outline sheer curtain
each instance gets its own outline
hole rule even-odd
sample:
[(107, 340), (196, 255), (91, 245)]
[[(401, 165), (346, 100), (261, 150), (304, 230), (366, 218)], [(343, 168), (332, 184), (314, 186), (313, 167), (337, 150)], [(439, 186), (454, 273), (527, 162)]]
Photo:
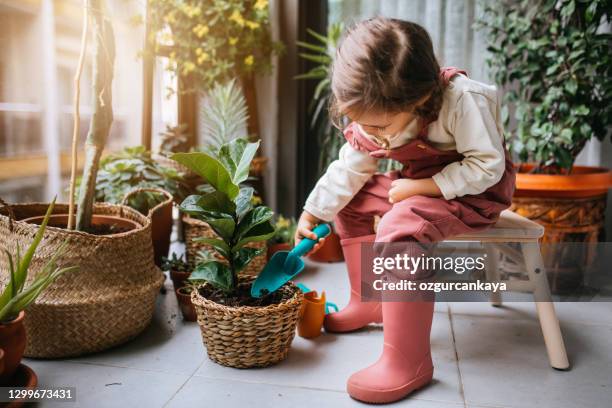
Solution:
[(470, 77), (483, 82), (489, 82), (485, 64), (486, 50), (483, 33), (477, 31), (472, 28), (475, 18), (481, 10), (477, 0), (329, 0), (329, 22), (343, 21), (347, 24), (378, 15), (397, 18), (415, 22), (426, 28), (432, 39), (433, 45), (440, 62), (444, 66), (456, 66), (467, 70)]

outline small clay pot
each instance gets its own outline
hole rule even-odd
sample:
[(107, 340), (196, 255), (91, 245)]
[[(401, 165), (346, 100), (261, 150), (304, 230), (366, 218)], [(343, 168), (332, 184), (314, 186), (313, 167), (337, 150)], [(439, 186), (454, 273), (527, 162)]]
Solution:
[[(91, 223), (92, 227), (103, 226), (109, 226), (116, 230), (116, 233), (122, 233), (134, 230), (140, 228), (141, 226), (132, 220), (115, 216), (99, 215), (93, 214)], [(68, 214), (52, 214), (49, 219), (48, 225), (52, 227), (65, 228), (67, 227), (68, 219)], [(31, 217), (20, 220), (28, 223), (40, 225), (44, 221), (44, 216), (34, 216), (36, 217)], [(115, 235), (114, 234), (104, 234), (107, 235)]]
[[(35, 389), (38, 384), (38, 378), (35, 372), (29, 367), (23, 364), (20, 364), (17, 369), (9, 386), (13, 388), (18, 388)], [(23, 406), (28, 401), (22, 400), (15, 400), (8, 403), (1, 405), (4, 408), (18, 408)]]
[(283, 251), (289, 251), (293, 248), (292, 247), (289, 243), (277, 243), (273, 244), (269, 244), (267, 250), (267, 259), (269, 260), (276, 252)]
[(0, 376), (4, 371), (4, 367), (5, 369), (4, 363), (4, 359), (5, 353), (4, 355), (4, 350), (0, 348)]
[(184, 287), (186, 282), (189, 277), (191, 273), (192, 272), (177, 271), (171, 270), (170, 273), (170, 277), (173, 283), (175, 290), (179, 289)]
[(310, 259), (317, 262), (324, 262), (328, 263), (335, 262), (342, 262), (344, 258), (341, 245), (339, 236), (334, 232), (332, 231), (325, 239), (320, 249), (314, 253), (309, 256), (309, 260)]
[(26, 345), (26, 333), (24, 325), (24, 320), (25, 312), (21, 311), (16, 318), (8, 322), (4, 322), (0, 323), (0, 348), (4, 350), (4, 369), (0, 375), (0, 386), (9, 386), (12, 382), (13, 377), (22, 359)]
[(181, 312), (185, 321), (193, 322), (197, 320), (197, 314), (194, 306), (191, 300), (191, 291), (189, 291), (187, 287), (181, 287), (175, 291)]

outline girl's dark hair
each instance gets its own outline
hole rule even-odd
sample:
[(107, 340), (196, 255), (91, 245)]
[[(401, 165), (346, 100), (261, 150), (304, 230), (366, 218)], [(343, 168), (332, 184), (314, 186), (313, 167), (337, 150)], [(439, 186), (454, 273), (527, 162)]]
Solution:
[[(434, 53), (430, 37), (425, 29), (416, 23), (391, 18), (377, 17), (357, 23), (347, 29), (338, 47), (332, 67), (331, 82), (332, 95), (330, 110), (332, 120), (337, 126), (342, 115), (349, 111), (357, 115), (371, 109), (380, 111), (397, 112), (412, 110), (419, 116), (428, 120), (436, 120), (442, 104), (444, 90), (439, 77), (440, 67)], [(418, 101), (423, 102), (423, 98), (427, 98), (425, 102), (415, 107)]]

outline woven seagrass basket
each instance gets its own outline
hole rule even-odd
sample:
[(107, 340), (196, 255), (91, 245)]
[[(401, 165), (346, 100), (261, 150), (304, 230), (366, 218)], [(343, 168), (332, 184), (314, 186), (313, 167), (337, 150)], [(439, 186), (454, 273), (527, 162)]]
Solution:
[[(34, 276), (64, 241), (68, 240), (69, 246), (60, 263), (65, 266), (78, 265), (80, 270), (63, 275), (47, 288), (29, 308), (25, 320), (27, 335), (26, 357), (55, 358), (74, 356), (100, 351), (124, 342), (136, 336), (148, 325), (153, 315), (156, 297), (165, 277), (154, 263), (150, 219), (129, 207), (109, 204), (95, 204), (94, 214), (116, 216), (133, 221), (140, 227), (131, 231), (107, 235), (96, 235), (49, 226), (32, 262), (29, 277)], [(14, 250), (15, 245), (25, 248), (31, 241), (37, 229), (37, 225), (19, 221), (31, 217), (43, 215), (49, 204), (33, 203), (29, 204), (18, 204), (0, 208), (0, 234), (5, 238), (0, 241), (0, 250)], [(0, 286), (5, 286), (8, 280), (8, 270), (5, 257), (0, 257)], [(64, 214), (68, 212), (68, 205), (56, 204), (54, 214)], [(16, 222), (8, 215), (12, 212)]]
[[(209, 358), (220, 365), (238, 368), (263, 367), (278, 363), (287, 357), (292, 342), (294, 338), (300, 311), (303, 301), (303, 293), (291, 282), (278, 290), (286, 292), (289, 299), (281, 303), (262, 307), (229, 307), (206, 299), (200, 295), (199, 291), (192, 291), (192, 302), (196, 309), (198, 323), (200, 327), (202, 336)], [(243, 276), (238, 278), (240, 283), (251, 283), (255, 277)]]
[[(216, 254), (211, 246), (204, 243), (196, 242), (196, 239), (204, 237), (209, 238), (216, 238), (218, 237), (214, 230), (206, 223), (183, 214), (182, 219), (184, 227), (186, 252), (187, 260), (192, 267), (195, 266), (198, 254), (201, 250), (209, 250)], [(257, 276), (261, 271), (267, 262), (266, 254), (267, 244), (265, 241), (248, 243), (246, 246), (263, 249), (262, 253), (254, 258), (240, 274), (252, 276)]]

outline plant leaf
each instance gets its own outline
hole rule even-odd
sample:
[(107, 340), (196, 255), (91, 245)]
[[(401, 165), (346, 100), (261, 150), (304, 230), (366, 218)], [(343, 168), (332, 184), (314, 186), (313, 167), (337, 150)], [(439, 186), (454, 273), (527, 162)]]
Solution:
[(219, 288), (227, 292), (232, 289), (232, 273), (230, 269), (227, 265), (217, 261), (209, 261), (209, 262), (198, 264), (195, 268), (188, 280), (193, 281), (199, 281), (203, 280), (210, 283), (214, 286)]
[(194, 242), (207, 244), (211, 246), (224, 257), (226, 258), (229, 256), (230, 248), (228, 244), (223, 240), (215, 238), (199, 237), (201, 238), (194, 238)]
[(241, 220), (244, 216), (246, 214), (253, 208), (251, 201), (253, 196), (254, 190), (252, 187), (242, 187), (238, 196), (235, 201), (236, 205), (236, 213), (238, 220)]
[(243, 139), (235, 139), (223, 145), (219, 151), (219, 158), (224, 165), (229, 169), (234, 184), (238, 185), (248, 178), (250, 164), (254, 157), (259, 146), (260, 142), (250, 143)]
[(250, 242), (254, 242), (265, 241), (274, 236), (275, 230), (270, 220), (258, 224), (252, 228), (248, 230), (248, 232), (232, 247), (232, 251), (236, 251), (244, 246)]
[(172, 155), (172, 159), (182, 164), (202, 177), (217, 190), (228, 196), (231, 201), (239, 194), (239, 186), (232, 181), (232, 178), (228, 170), (220, 161), (206, 153), (198, 152), (193, 152), (189, 153), (176, 153)]
[(264, 248), (242, 247), (238, 251), (234, 252), (233, 257), (233, 261), (234, 267), (237, 272), (245, 268), (252, 260), (254, 258), (264, 252)]

